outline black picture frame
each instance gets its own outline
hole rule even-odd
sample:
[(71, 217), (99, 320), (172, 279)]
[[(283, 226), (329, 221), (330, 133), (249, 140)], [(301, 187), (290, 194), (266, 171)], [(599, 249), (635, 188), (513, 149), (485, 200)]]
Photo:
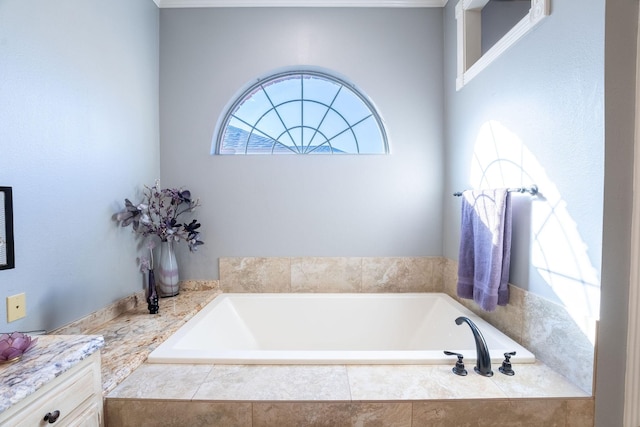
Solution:
[(0, 270), (11, 269), (15, 267), (14, 239), (13, 230), (13, 210), (12, 187), (0, 186)]

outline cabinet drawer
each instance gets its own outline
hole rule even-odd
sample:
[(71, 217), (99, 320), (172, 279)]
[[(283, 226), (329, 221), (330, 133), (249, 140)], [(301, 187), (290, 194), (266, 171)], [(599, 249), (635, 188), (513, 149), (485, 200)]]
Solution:
[(57, 420), (53, 425), (64, 425), (77, 415), (72, 413), (86, 401), (102, 397), (96, 395), (100, 390), (96, 390), (96, 384), (100, 384), (100, 376), (99, 364), (87, 362), (78, 367), (66, 372), (54, 380), (47, 389), (30, 396), (33, 400), (29, 399), (28, 405), (6, 419), (2, 419), (0, 424), (18, 427), (23, 426), (27, 427), (52, 425), (43, 419), (47, 413), (52, 413), (57, 410), (60, 414)]
[[(102, 413), (98, 402), (94, 399), (86, 402), (83, 406), (74, 411), (72, 416), (65, 418), (65, 423), (60, 425), (60, 427), (98, 427), (103, 425), (101, 417)], [(55, 424), (51, 427), (58, 427), (58, 424)]]

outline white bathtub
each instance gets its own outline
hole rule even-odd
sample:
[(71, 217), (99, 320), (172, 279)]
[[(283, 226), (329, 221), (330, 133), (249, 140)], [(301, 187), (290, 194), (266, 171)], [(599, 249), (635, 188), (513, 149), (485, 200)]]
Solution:
[(456, 325), (455, 318), (465, 316), (473, 320), (484, 335), (494, 364), (501, 364), (505, 352), (517, 351), (512, 359), (514, 363), (534, 363), (534, 355), (447, 295), (439, 293), (396, 293), (391, 294), (223, 294), (217, 297), (149, 355), (148, 361), (152, 363), (283, 364), (453, 364), (457, 358), (443, 355), (445, 350), (463, 353), (468, 368), (473, 368), (476, 357), (475, 341), (468, 324)]

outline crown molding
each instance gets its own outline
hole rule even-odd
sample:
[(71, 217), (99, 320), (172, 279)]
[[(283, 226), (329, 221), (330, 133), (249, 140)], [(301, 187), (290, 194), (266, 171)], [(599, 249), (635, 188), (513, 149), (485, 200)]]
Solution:
[(447, 4), (447, 0), (153, 0), (159, 8), (194, 8), (217, 7), (379, 7), (402, 8), (443, 7)]

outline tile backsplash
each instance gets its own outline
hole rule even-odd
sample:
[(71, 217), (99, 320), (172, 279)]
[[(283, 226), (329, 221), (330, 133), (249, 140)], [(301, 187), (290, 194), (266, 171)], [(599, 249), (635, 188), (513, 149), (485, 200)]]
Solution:
[(593, 394), (594, 347), (562, 306), (514, 286), (510, 285), (510, 303), (489, 313), (480, 310), (473, 301), (460, 299), (456, 297), (457, 262), (441, 257), (231, 257), (219, 259), (220, 287), (223, 292), (346, 292), (445, 292), (533, 352), (539, 360), (564, 376), (587, 393)]
[(440, 257), (375, 257), (371, 258), (359, 257), (278, 257), (272, 258), (251, 257), (219, 258), (220, 288), (225, 292), (441, 292), (443, 287), (442, 264), (444, 260)]

